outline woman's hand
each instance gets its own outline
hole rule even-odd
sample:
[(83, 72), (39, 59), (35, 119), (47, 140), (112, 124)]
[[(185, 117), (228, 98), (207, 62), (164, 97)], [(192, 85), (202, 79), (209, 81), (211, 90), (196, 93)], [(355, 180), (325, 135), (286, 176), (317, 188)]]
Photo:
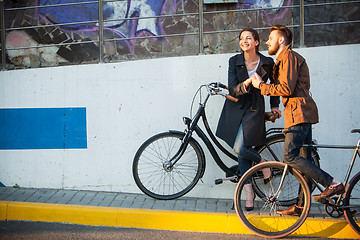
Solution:
[(248, 79), (243, 82), (243, 83), (245, 87), (246, 88), (250, 87), (249, 86), (252, 82), (252, 78), (248, 78)]
[(264, 82), (260, 76), (256, 73), (251, 77), (251, 81), (252, 85), (256, 88), (259, 88), (261, 82), (262, 83)]

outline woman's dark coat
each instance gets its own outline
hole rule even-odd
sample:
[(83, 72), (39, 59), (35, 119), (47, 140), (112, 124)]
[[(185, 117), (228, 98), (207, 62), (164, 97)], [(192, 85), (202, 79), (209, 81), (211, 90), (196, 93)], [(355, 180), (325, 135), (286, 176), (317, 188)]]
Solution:
[[(240, 84), (249, 78), (243, 54), (237, 54), (229, 59), (228, 82), (229, 94), (238, 98), (239, 100), (237, 103), (227, 99), (225, 101), (216, 131), (216, 135), (225, 141), (229, 146), (233, 147), (241, 123), (243, 124), (244, 142), (245, 146), (259, 146), (265, 143), (265, 127), (264, 116), (265, 108), (264, 99), (259, 90), (250, 85), (248, 88), (248, 93), (237, 96), (240, 93), (235, 90), (236, 86)], [(269, 78), (271, 83), (273, 83), (272, 71), (274, 63), (272, 58), (263, 56), (264, 55), (260, 54), (260, 62), (256, 72), (266, 83)], [(270, 101), (271, 107), (279, 107), (279, 97), (270, 97)]]

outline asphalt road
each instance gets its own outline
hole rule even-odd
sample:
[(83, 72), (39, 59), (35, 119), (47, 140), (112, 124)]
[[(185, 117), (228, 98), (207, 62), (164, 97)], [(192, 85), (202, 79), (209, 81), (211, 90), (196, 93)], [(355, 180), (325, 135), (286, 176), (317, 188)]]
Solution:
[[(149, 230), (126, 228), (102, 227), (97, 227), (81, 225), (54, 223), (37, 222), (15, 221), (0, 221), (0, 239), (3, 240), (13, 239), (20, 240), (41, 240), (43, 239), (48, 240), (59, 239), (63, 240), (72, 239), (80, 240), (87, 239), (127, 239), (166, 240), (170, 239), (173, 240), (224, 240), (257, 240), (264, 239), (253, 235), (226, 234), (214, 233), (190, 232), (171, 231)], [(307, 239), (311, 240), (326, 239), (328, 238), (306, 238), (289, 237), (284, 239)]]

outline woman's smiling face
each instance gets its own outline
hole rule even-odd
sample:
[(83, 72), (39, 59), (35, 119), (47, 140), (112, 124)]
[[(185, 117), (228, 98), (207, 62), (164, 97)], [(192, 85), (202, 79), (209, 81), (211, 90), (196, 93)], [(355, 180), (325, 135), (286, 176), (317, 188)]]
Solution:
[(254, 39), (254, 37), (251, 32), (247, 31), (245, 31), (241, 33), (240, 38), (239, 44), (242, 50), (242, 51), (247, 52), (254, 51), (255, 53), (256, 46), (260, 45), (258, 41)]

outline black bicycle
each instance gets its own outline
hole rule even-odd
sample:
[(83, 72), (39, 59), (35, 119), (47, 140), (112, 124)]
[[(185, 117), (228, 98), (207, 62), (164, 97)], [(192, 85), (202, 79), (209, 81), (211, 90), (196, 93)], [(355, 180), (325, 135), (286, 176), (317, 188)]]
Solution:
[[(186, 127), (185, 131), (170, 130), (167, 132), (159, 133), (145, 141), (140, 147), (135, 155), (132, 168), (134, 180), (141, 191), (147, 195), (156, 199), (165, 200), (171, 200), (182, 196), (189, 192), (197, 183), (204, 173), (206, 164), (204, 151), (199, 143), (198, 143), (193, 136), (194, 131), (204, 143), (218, 166), (226, 173), (225, 178), (215, 180), (215, 184), (219, 184), (226, 180), (237, 182), (239, 178), (238, 173), (238, 164), (228, 167), (220, 158), (213, 144), (228, 157), (237, 163), (237, 156), (225, 149), (215, 137), (210, 128), (206, 117), (205, 110), (206, 104), (210, 96), (219, 95), (223, 96), (233, 101), (239, 100), (225, 93), (227, 86), (220, 83), (211, 83), (209, 84), (201, 85), (195, 94), (191, 105), (191, 109), (193, 108), (194, 100), (199, 93), (200, 96), (199, 105), (196, 113), (193, 118), (184, 117), (183, 120)], [(266, 143), (262, 146), (255, 148), (263, 158), (268, 161), (275, 161), (282, 162), (282, 155), (284, 140), (284, 136), (281, 128), (270, 128), (266, 134)], [(257, 195), (261, 198), (266, 195), (262, 190), (263, 181), (258, 181), (254, 183), (254, 189)], [(319, 166), (319, 158), (316, 148), (312, 148), (313, 161)], [(293, 204), (298, 197), (294, 195), (292, 199), (287, 198), (281, 203), (285, 205)], [(210, 139), (206, 135), (197, 123), (202, 119), (207, 133)], [(294, 188), (298, 188), (298, 182), (293, 180)], [(202, 97), (202, 91), (204, 87), (207, 93)], [(273, 175), (277, 175), (274, 171)]]

